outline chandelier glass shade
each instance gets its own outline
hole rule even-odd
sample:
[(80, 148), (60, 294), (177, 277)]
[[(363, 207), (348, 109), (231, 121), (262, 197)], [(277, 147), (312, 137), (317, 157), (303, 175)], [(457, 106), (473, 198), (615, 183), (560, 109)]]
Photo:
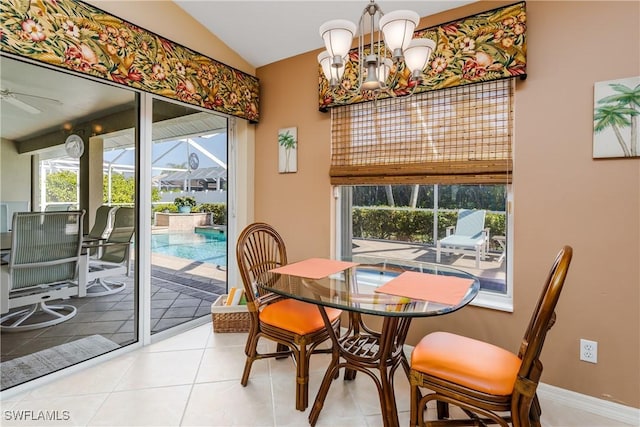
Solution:
[(435, 47), (435, 42), (426, 38), (413, 39), (413, 34), (420, 18), (416, 12), (405, 10), (399, 10), (384, 14), (375, 0), (371, 0), (364, 10), (357, 26), (348, 20), (340, 19), (329, 21), (320, 26), (320, 34), (325, 43), (326, 50), (317, 57), (324, 74), (331, 88), (340, 85), (349, 56), (354, 37), (358, 34), (358, 89), (363, 92), (372, 91), (374, 95), (388, 88), (387, 80), (397, 74), (399, 69), (407, 69), (410, 73), (409, 79), (420, 81), (422, 73)]
[(320, 34), (324, 41), (330, 60), (330, 64), (334, 67), (338, 68), (344, 65), (344, 58), (348, 53), (351, 48), (352, 41), (356, 33), (357, 26), (348, 20), (339, 19), (326, 22), (320, 28)]
[(344, 57), (340, 58), (342, 62), (343, 66), (332, 66), (332, 60), (333, 58), (329, 52), (325, 50), (318, 55), (318, 61), (322, 68), (324, 74), (329, 82), (330, 86), (337, 86), (342, 78), (345, 70), (345, 66), (344, 65), (345, 61)]

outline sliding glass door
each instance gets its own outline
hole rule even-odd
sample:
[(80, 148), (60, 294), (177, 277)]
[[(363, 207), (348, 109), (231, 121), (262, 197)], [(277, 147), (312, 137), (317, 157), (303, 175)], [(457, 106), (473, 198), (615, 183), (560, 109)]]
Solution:
[(227, 273), (227, 229), (228, 145), (227, 118), (162, 100), (154, 99), (152, 105), (153, 112), (151, 162), (151, 199), (152, 209), (151, 244), (150, 333), (155, 334), (204, 317), (209, 318), (211, 305), (219, 295), (226, 293)]
[[(138, 174), (136, 156), (139, 144), (137, 139), (138, 95), (133, 91), (3, 56), (1, 58), (2, 86), (0, 197), (2, 232), (2, 332), (0, 339), (3, 391), (13, 387), (139, 341), (138, 328), (139, 313), (137, 304), (138, 286), (134, 238), (136, 225)], [(11, 261), (15, 254), (13, 244), (21, 245), (21, 229), (13, 229), (14, 217), (22, 212), (39, 212), (60, 217), (60, 211), (85, 211), (81, 231), (86, 235), (100, 225), (98, 215), (103, 206), (116, 214), (102, 230), (103, 240), (96, 239), (94, 248), (89, 248), (89, 239), (85, 235), (75, 280), (70, 281), (71, 297), (63, 300), (54, 298), (44, 304), (50, 306), (65, 305), (74, 308), (75, 314), (56, 324), (51, 323), (51, 314), (34, 299), (24, 298), (25, 292), (36, 293), (61, 283), (48, 283), (46, 274), (39, 283), (29, 285), (16, 279)], [(42, 232), (37, 248), (44, 249), (51, 234), (46, 217), (40, 225)], [(114, 251), (106, 249), (99, 244), (111, 240), (114, 248), (117, 234), (119, 260)], [(25, 315), (4, 319), (7, 315), (23, 311)]]
[[(1, 60), (3, 87), (1, 136), (0, 207), (3, 243), (11, 241), (13, 214), (26, 211), (84, 211), (83, 234), (82, 260), (76, 280), (79, 292), (63, 302), (76, 308), (75, 315), (58, 324), (8, 332), (4, 327), (1, 335), (2, 389), (8, 389), (131, 344), (148, 344), (154, 334), (162, 333), (158, 338), (209, 320), (211, 303), (227, 291), (227, 207), (229, 183), (229, 120), (225, 117), (120, 87), (3, 56)], [(45, 370), (35, 370), (29, 375), (20, 375), (7, 364), (36, 363), (41, 351), (66, 354)], [(12, 292), (2, 292), (3, 316), (27, 308), (14, 305)], [(12, 249), (3, 247), (0, 255), (3, 265), (2, 286), (6, 288)], [(37, 323), (45, 314), (38, 312), (29, 322)]]

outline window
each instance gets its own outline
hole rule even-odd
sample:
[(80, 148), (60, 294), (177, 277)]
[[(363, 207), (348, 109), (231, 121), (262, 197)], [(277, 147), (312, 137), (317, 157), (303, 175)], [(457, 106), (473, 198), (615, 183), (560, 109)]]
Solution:
[[(513, 96), (514, 83), (512, 79), (490, 82), (425, 93), (406, 98), (351, 105), (332, 109), (332, 149), (331, 182), (340, 187), (340, 253), (357, 257), (358, 253), (378, 254), (382, 257), (410, 258), (445, 264), (471, 272), (480, 278), (482, 292), (479, 298), (481, 304), (509, 310), (512, 295), (508, 272), (509, 217), (507, 208), (511, 199)], [(478, 262), (470, 251), (445, 251), (446, 245), (441, 241), (442, 251), (438, 251), (438, 244), (456, 224), (460, 209), (484, 211), (484, 241)]]

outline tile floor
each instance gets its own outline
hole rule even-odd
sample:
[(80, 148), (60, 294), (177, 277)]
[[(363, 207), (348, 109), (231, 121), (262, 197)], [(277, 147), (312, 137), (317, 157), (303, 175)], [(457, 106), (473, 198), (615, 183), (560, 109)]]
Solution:
[[(75, 306), (78, 311), (75, 317), (55, 326), (23, 332), (3, 333), (0, 339), (0, 361), (5, 361), (90, 335), (99, 334), (122, 346), (134, 342), (134, 294), (133, 277), (121, 276), (112, 279), (127, 282), (127, 288), (116, 294), (97, 297), (73, 298), (63, 302)], [(154, 266), (152, 273), (151, 323), (152, 333), (160, 332), (175, 326), (203, 316), (209, 316), (211, 304), (220, 295), (226, 292), (226, 284), (218, 280), (189, 275), (172, 269)]]
[[(244, 361), (243, 351), (246, 334), (213, 334), (209, 323), (160, 342), (147, 346), (1, 401), (3, 426), (217, 426), (308, 426), (308, 412), (295, 411), (293, 366), (290, 359), (255, 361), (248, 387), (241, 387), (240, 382)], [(331, 387), (317, 426), (382, 426), (377, 394), (371, 380), (362, 374), (354, 382), (336, 380)], [(543, 427), (591, 427), (622, 426), (618, 422), (540, 399), (543, 409)], [(395, 380), (401, 426), (409, 424), (408, 383), (401, 370)], [(310, 401), (314, 399), (328, 361), (328, 355), (317, 355), (311, 360)], [(47, 412), (61, 421), (18, 421), (13, 418), (18, 414), (35, 418), (43, 411)]]

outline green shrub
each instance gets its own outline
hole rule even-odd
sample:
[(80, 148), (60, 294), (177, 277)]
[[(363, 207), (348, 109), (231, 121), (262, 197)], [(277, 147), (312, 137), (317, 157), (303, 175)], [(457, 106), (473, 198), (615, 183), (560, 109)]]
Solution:
[(174, 203), (176, 207), (180, 208), (181, 207), (188, 207), (192, 208), (192, 209), (196, 207), (197, 203), (195, 198), (191, 196), (186, 196), (182, 197), (177, 197), (174, 199)]
[[(352, 212), (353, 230), (353, 237), (374, 239), (429, 243), (433, 245), (433, 211), (420, 209), (396, 209), (384, 207), (354, 207)], [(506, 218), (504, 213), (486, 213), (485, 227), (490, 229), (490, 236), (505, 235), (506, 225)], [(442, 239), (446, 234), (446, 228), (451, 226), (455, 227), (457, 220), (457, 211), (438, 211), (438, 236)], [(491, 248), (498, 249), (495, 245), (491, 242)]]
[(199, 206), (199, 212), (208, 212), (212, 214), (212, 224), (223, 225), (227, 225), (227, 209), (226, 204), (222, 203), (205, 203)]
[(178, 212), (178, 208), (175, 204), (171, 203), (164, 203), (162, 204), (157, 204), (152, 207), (152, 211), (155, 212), (161, 212), (176, 213)]

